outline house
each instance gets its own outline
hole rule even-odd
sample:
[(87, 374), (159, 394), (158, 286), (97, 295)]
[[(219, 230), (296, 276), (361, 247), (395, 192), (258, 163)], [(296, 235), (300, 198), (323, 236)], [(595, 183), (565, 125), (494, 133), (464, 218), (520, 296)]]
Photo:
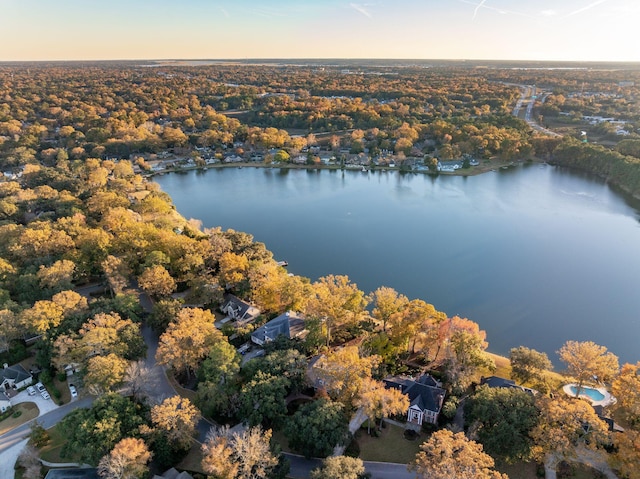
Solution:
[(226, 315), (222, 322), (223, 324), (231, 320), (232, 320), (239, 324), (246, 324), (256, 319), (260, 313), (259, 309), (231, 294), (226, 294), (220, 310)]
[(3, 368), (0, 372), (0, 391), (6, 391), (9, 389), (20, 389), (32, 384), (33, 377), (24, 367), (18, 364), (13, 366), (9, 366), (5, 363)]
[(44, 479), (101, 479), (98, 473), (96, 468), (76, 468), (72, 469), (62, 468), (57, 468), (53, 469), (50, 469), (46, 475)]
[(600, 419), (606, 423), (610, 432), (623, 432), (626, 430), (616, 423), (615, 423), (613, 419), (605, 415), (604, 406), (598, 405), (593, 407), (599, 419)]
[(511, 388), (518, 389), (533, 395), (537, 394), (537, 391), (533, 389), (524, 387), (516, 384), (515, 381), (495, 376), (491, 376), (486, 378), (482, 376), (480, 384), (482, 385), (486, 385), (491, 388)]
[(179, 473), (175, 468), (171, 468), (161, 475), (154, 475), (152, 479), (194, 479), (191, 475), (185, 471)]
[(261, 346), (264, 344), (274, 340), (279, 336), (283, 336), (289, 339), (297, 338), (301, 338), (308, 332), (305, 328), (305, 324), (304, 320), (298, 313), (292, 312), (287, 312), (270, 321), (254, 331), (251, 336), (251, 341), (256, 344)]
[(10, 409), (12, 405), (11, 406), (10, 398), (4, 392), (0, 392), (0, 413), (3, 413)]
[(388, 378), (383, 381), (386, 388), (399, 390), (404, 394), (408, 396), (410, 403), (407, 413), (407, 422), (420, 426), (424, 423), (436, 424), (444, 401), (445, 391), (438, 382), (432, 376), (425, 374), (416, 380), (406, 377), (394, 377)]

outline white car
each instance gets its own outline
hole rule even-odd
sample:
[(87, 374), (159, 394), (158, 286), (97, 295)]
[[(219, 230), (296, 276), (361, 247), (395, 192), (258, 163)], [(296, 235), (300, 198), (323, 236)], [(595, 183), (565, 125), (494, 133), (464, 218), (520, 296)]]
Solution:
[(36, 391), (34, 387), (33, 386), (29, 386), (27, 389), (27, 392), (29, 396), (32, 396), (36, 394)]
[(71, 395), (72, 398), (74, 398), (78, 396), (78, 393), (76, 388), (73, 384), (69, 384), (69, 388)]
[(43, 383), (38, 382), (35, 386), (35, 387), (41, 395), (43, 399), (47, 400), (50, 399), (50, 396), (46, 389), (42, 384)]

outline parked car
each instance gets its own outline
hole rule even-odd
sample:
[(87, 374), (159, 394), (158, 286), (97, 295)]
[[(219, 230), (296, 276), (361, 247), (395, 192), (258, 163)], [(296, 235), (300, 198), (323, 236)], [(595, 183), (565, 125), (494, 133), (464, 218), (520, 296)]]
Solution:
[(46, 389), (42, 384), (43, 383), (38, 382), (35, 386), (35, 387), (41, 395), (43, 399), (47, 400), (50, 399), (50, 396)]
[(32, 396), (36, 394), (36, 391), (34, 387), (33, 386), (29, 386), (28, 388), (27, 386), (27, 391), (29, 396)]
[(69, 388), (71, 395), (72, 398), (74, 398), (78, 396), (78, 393), (76, 388), (73, 384), (69, 384)]

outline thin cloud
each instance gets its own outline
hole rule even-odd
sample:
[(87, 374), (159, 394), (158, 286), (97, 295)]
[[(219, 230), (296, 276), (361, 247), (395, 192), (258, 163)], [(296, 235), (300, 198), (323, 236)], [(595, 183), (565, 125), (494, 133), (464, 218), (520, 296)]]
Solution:
[(576, 15), (593, 8), (609, 0), (597, 0), (583, 7), (573, 11), (566, 15), (566, 17), (568, 17)]
[(224, 8), (223, 7), (219, 7), (219, 9), (226, 18), (230, 18), (230, 15), (228, 11)]
[(557, 15), (557, 11), (553, 10), (544, 10), (540, 12), (541, 15), (547, 17), (555, 16)]
[[(480, 3), (467, 0), (457, 0), (461, 3), (474, 6), (477, 10), (481, 8), (495, 12), (504, 15), (510, 15), (521, 16), (529, 18), (533, 18), (531, 15), (521, 12), (511, 10), (507, 10), (491, 6), (486, 4), (486, 0), (481, 0)], [(474, 17), (475, 19), (475, 12)]]
[(481, 1), (476, 7), (473, 14), (472, 19), (475, 20), (478, 10), (484, 6), (487, 0), (481, 0)]
[(350, 3), (349, 6), (356, 11), (365, 16), (368, 18), (373, 18), (372, 14), (366, 9), (367, 5), (352, 3)]

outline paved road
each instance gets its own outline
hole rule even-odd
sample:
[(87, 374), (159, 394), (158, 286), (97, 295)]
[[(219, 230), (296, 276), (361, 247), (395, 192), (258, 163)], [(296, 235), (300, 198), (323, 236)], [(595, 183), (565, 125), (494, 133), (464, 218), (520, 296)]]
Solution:
[[(365, 461), (364, 463), (366, 472), (371, 473), (371, 479), (416, 479), (416, 474), (408, 471), (405, 464), (386, 463)], [(319, 459), (306, 459), (302, 456), (288, 453), (283, 453), (290, 462), (290, 471), (289, 476), (295, 479), (308, 479), (311, 470), (320, 466), (322, 461)]]

